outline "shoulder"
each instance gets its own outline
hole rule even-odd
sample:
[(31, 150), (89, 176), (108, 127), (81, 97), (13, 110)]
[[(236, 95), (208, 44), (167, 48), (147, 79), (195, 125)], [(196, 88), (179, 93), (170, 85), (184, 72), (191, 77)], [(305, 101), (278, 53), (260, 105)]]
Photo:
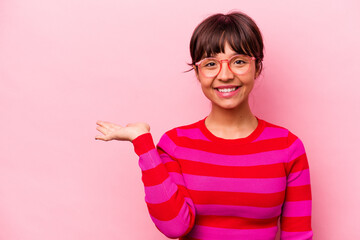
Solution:
[(297, 138), (298, 139), (300, 140), (298, 136), (292, 131), (288, 128), (282, 125), (276, 124), (272, 122), (267, 121), (262, 119), (262, 120), (264, 123), (264, 128), (263, 132), (264, 132), (269, 135), (274, 135), (273, 137), (277, 136), (278, 137), (283, 137), (287, 138), (288, 143), (294, 142)]
[(290, 161), (304, 154), (305, 154), (305, 149), (304, 145), (302, 141), (294, 132), (290, 130), (286, 127), (275, 124), (265, 121), (265, 127), (263, 133), (269, 137), (267, 138), (283, 139), (282, 144), (281, 143), (283, 149), (286, 149), (286, 152), (288, 156), (288, 161)]
[(176, 140), (176, 138), (182, 137), (186, 137), (191, 138), (195, 137), (199, 135), (202, 135), (199, 124), (201, 120), (187, 124), (181, 125), (173, 128), (167, 131), (163, 134), (163, 138), (165, 135), (167, 136), (174, 140)]
[(280, 137), (280, 136), (284, 138), (285, 147), (288, 149), (289, 153), (293, 153), (295, 152), (300, 153), (304, 153), (305, 151), (305, 147), (303, 142), (293, 131), (286, 127), (275, 124), (265, 121), (265, 125), (264, 132), (267, 131), (268, 133), (272, 132), (273, 135), (276, 135)]
[(199, 121), (174, 127), (164, 133), (161, 137), (158, 145), (160, 146), (171, 145), (173, 149), (178, 145), (182, 143), (187, 139), (197, 139), (202, 138), (203, 135), (200, 130), (199, 124), (200, 120)]

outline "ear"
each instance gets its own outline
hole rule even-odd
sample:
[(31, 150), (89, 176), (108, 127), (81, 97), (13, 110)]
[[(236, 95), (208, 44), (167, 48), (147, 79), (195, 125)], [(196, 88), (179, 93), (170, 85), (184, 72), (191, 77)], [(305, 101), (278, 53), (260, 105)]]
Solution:
[(200, 83), (199, 74), (197, 68), (197, 66), (196, 65), (192, 65), (195, 73), (196, 77)]
[(257, 69), (255, 75), (255, 79), (257, 79), (261, 72), (262, 67), (260, 64), (256, 66)]
[(258, 69), (255, 74), (255, 79), (257, 79), (260, 74), (260, 70)]

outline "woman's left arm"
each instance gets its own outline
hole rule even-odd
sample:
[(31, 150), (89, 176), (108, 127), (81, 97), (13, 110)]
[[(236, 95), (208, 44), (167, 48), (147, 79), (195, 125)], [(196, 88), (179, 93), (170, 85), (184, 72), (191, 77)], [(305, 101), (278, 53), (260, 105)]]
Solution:
[(288, 160), (285, 165), (286, 167), (287, 181), (285, 201), (282, 208), (281, 223), (281, 240), (312, 240), (313, 236), (313, 233), (311, 225), (312, 199), (309, 166), (304, 146), (301, 140), (289, 131), (288, 142), (288, 149), (289, 151)]

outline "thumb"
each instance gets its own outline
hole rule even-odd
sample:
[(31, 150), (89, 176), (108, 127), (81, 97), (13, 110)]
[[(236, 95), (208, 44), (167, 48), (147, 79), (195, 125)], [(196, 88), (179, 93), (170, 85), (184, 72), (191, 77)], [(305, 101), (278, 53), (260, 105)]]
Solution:
[(95, 138), (95, 140), (99, 140), (108, 141), (108, 139), (104, 136), (97, 135)]

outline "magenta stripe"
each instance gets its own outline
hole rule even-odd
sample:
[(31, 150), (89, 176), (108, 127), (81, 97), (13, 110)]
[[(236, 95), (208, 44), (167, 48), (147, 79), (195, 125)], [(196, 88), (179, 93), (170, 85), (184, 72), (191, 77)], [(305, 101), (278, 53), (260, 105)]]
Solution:
[(157, 166), (162, 162), (160, 157), (156, 149), (155, 148), (148, 151), (149, 152), (140, 155), (139, 160), (139, 165), (141, 169), (143, 171), (151, 169)]
[(157, 146), (159, 146), (166, 152), (171, 155), (171, 153), (173, 153), (175, 148), (177, 147), (176, 145), (170, 138), (167, 134), (163, 134), (158, 143)]
[[(175, 238), (180, 236), (184, 234), (188, 228), (189, 227), (190, 219), (189, 209), (193, 203), (192, 203), (191, 199), (185, 197), (185, 201), (179, 212), (179, 214), (174, 218), (168, 221), (161, 221), (150, 215), (150, 216), (152, 220), (159, 230), (167, 236), (170, 237)], [(194, 208), (193, 210), (192, 208), (193, 212), (195, 212)]]
[(288, 186), (299, 186), (306, 185), (310, 184), (310, 176), (309, 169), (304, 169), (304, 170), (296, 172), (289, 174), (288, 179)]
[(228, 239), (226, 240), (245, 239), (270, 240), (274, 240), (277, 232), (278, 228), (277, 226), (269, 228), (257, 229), (231, 229), (219, 228), (203, 226), (195, 225), (193, 229), (194, 230), (190, 232), (189, 236), (194, 238), (210, 240), (221, 240)]
[(160, 154), (160, 158), (161, 158), (163, 163), (171, 162), (175, 162), (174, 161), (168, 154), (162, 153)]
[(192, 190), (207, 191), (215, 191), (236, 192), (259, 193), (275, 193), (283, 191), (286, 189), (286, 177), (274, 178), (227, 178), (217, 177), (203, 176), (187, 174), (183, 174), (184, 176), (185, 182), (187, 182), (187, 188)]
[(182, 175), (178, 173), (174, 172), (169, 172), (169, 174), (174, 183), (176, 183), (178, 185), (185, 186), (184, 179)]
[(279, 216), (281, 213), (282, 204), (275, 207), (267, 207), (269, 208), (262, 207), (240, 206), (225, 205), (207, 204), (195, 204), (197, 214), (204, 215), (230, 216), (242, 217), (247, 218), (266, 219)]
[(265, 128), (259, 137), (255, 140), (253, 142), (270, 139), (275, 138), (287, 137), (288, 135), (288, 131), (287, 129), (272, 127), (265, 127)]
[(291, 232), (281, 231), (281, 239), (302, 240), (312, 240), (313, 238), (313, 233), (312, 231), (298, 232)]
[[(169, 177), (163, 181), (163, 183), (153, 186), (145, 186), (145, 201), (148, 203), (156, 204), (165, 202), (169, 200), (177, 190), (178, 189), (170, 177)], [(148, 196), (150, 196), (150, 200), (149, 198)]]
[(177, 147), (177, 153), (176, 157), (182, 159), (194, 161), (204, 163), (208, 163), (217, 165), (228, 166), (245, 166), (266, 165), (286, 162), (287, 160), (286, 158), (288, 154), (288, 149), (276, 150), (252, 154), (242, 155), (226, 155), (207, 152), (199, 150), (192, 149), (181, 147)]
[(282, 215), (286, 217), (294, 217), (311, 216), (312, 204), (311, 206), (312, 202), (311, 200), (306, 200), (302, 201), (288, 201), (284, 203), (283, 211)]
[(199, 128), (185, 129), (181, 129), (177, 128), (177, 135), (180, 137), (186, 137), (192, 139), (196, 139), (200, 140), (211, 141), (205, 137)]
[(304, 146), (302, 142), (299, 138), (294, 141), (294, 142), (288, 149), (290, 154), (289, 157), (289, 162), (297, 158), (305, 153), (305, 151)]

